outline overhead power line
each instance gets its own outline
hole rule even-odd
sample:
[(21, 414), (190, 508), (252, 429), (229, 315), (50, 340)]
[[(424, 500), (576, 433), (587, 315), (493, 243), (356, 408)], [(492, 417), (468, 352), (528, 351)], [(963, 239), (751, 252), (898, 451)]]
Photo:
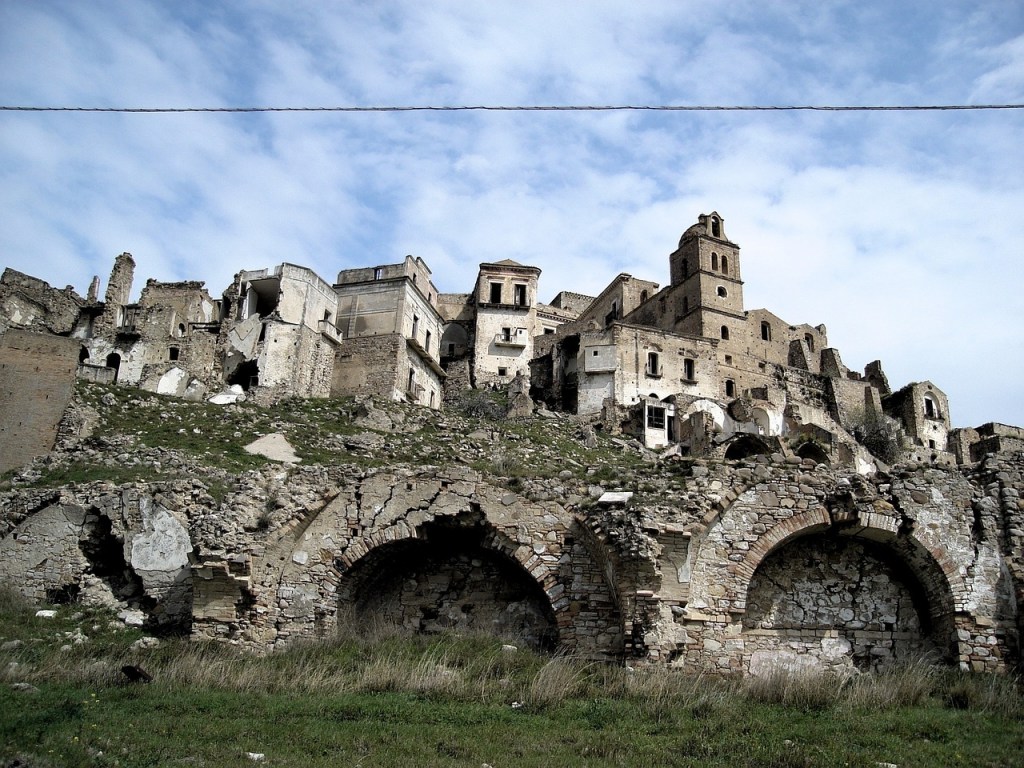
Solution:
[(94, 107), (72, 106), (0, 106), (0, 111), (13, 112), (139, 113), (144, 114), (183, 113), (272, 113), (297, 112), (304, 113), (327, 112), (366, 113), (379, 112), (453, 112), (476, 111), (509, 112), (600, 112), (623, 111), (700, 112), (721, 112), (728, 111), (751, 112), (806, 111), (858, 112), (885, 111), (909, 112), (920, 111), (967, 111), (1024, 109), (1024, 104), (993, 104), (959, 105), (505, 105), (481, 105), (329, 106), (274, 107), (270, 106), (186, 107)]

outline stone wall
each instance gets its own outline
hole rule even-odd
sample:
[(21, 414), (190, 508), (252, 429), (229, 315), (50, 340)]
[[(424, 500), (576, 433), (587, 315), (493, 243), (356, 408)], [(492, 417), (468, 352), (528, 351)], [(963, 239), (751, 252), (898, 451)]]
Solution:
[(52, 449), (61, 417), (71, 398), (81, 345), (77, 340), (46, 334), (14, 329), (10, 329), (0, 336), (0, 473), (22, 466), (35, 457), (44, 455)]
[(761, 674), (772, 668), (881, 669), (922, 656), (974, 670), (1002, 671), (1019, 662), (1020, 605), (1024, 599), (1024, 457), (990, 457), (966, 472), (912, 465), (869, 477), (777, 455), (722, 462), (678, 462), (643, 475), (632, 499), (597, 501), (604, 489), (570, 477), (529, 479), (515, 493), (466, 468), (272, 467), (244, 474), (222, 503), (214, 503), (199, 481), (115, 487), (102, 483), (57, 491), (15, 490), (0, 495), (0, 576), (36, 597), (77, 595), (143, 611), (151, 626), (190, 627), (194, 636), (227, 640), (262, 651), (329, 634), (341, 625), (394, 624), (418, 631), (483, 630), (526, 644), (637, 664), (669, 664), (702, 673)]

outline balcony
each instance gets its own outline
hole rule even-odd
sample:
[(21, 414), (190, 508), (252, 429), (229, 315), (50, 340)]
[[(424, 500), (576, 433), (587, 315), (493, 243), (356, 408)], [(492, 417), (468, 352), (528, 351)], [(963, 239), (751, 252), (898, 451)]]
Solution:
[(338, 329), (330, 320), (321, 320), (318, 324), (318, 329), (320, 333), (328, 339), (339, 344), (343, 339)]
[(496, 346), (500, 346), (518, 348), (525, 348), (527, 345), (527, 336), (524, 329), (523, 331), (508, 334), (502, 333), (496, 334), (493, 341)]

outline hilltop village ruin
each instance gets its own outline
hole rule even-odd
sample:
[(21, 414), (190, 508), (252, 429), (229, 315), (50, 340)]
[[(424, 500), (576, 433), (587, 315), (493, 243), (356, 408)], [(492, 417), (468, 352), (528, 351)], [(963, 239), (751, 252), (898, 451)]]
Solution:
[[(102, 301), (97, 277), (85, 297), (9, 269), (0, 277), (0, 470), (11, 472), (54, 449), (74, 450), (80, 437), (65, 418), (77, 378), (226, 405), (242, 399), (269, 407), (288, 398), (354, 398), (365, 403), (400, 402), (439, 413), (469, 389), (507, 389), (512, 416), (556, 419), (568, 429), (601, 430), (658, 467), (675, 462), (686, 471), (655, 500), (638, 504), (622, 489), (575, 485), (570, 470), (524, 497), (463, 466), (360, 472), (289, 466), (287, 480), (263, 478), (290, 499), (274, 524), (253, 523), (267, 491), (254, 481), (220, 506), (193, 485), (80, 486), (55, 493), (16, 488), (0, 496), (0, 575), (39, 599), (69, 592), (142, 611), (146, 623), (265, 650), (328, 632), (346, 611), (385, 618), (419, 631), (469, 627), (517, 635), (536, 647), (558, 647), (597, 658), (676, 664), (698, 671), (756, 673), (774, 664), (875, 669), (920, 653), (970, 669), (1003, 671), (1019, 663), (1020, 606), (1024, 595), (1023, 429), (999, 424), (952, 430), (946, 394), (928, 380), (891, 389), (879, 361), (852, 372), (829, 344), (825, 325), (791, 324), (766, 309), (745, 309), (740, 248), (714, 211), (687, 228), (669, 257), (669, 286), (620, 273), (596, 298), (562, 290), (547, 304), (539, 300), (540, 269), (508, 260), (482, 264), (469, 294), (438, 293), (423, 259), (340, 271), (333, 283), (296, 264), (240, 272), (217, 299), (199, 282), (146, 282), (137, 303), (130, 302), (135, 264), (127, 252), (116, 258)], [(134, 574), (130, 587), (113, 588), (100, 549)], [(375, 428), (399, 429), (384, 416)]]
[[(138, 303), (130, 303), (135, 264), (130, 253), (117, 256), (103, 300), (98, 300), (99, 279), (95, 277), (86, 298), (7, 268), (0, 279), (0, 325), (6, 356), (37, 343), (75, 359), (78, 377), (193, 399), (231, 396), (228, 387), (268, 405), (284, 397), (377, 396), (439, 409), (446, 398), (470, 388), (516, 385), (549, 409), (590, 417), (599, 414), (607, 428), (637, 436), (650, 449), (676, 445), (683, 455), (734, 459), (775, 452), (871, 471), (879, 459), (863, 447), (866, 433), (881, 433), (904, 450), (890, 453), (934, 464), (974, 462), (998, 444), (1021, 436), (997, 425), (951, 431), (947, 396), (930, 381), (913, 382), (893, 392), (878, 360), (861, 372), (849, 370), (828, 342), (825, 325), (791, 324), (766, 309), (745, 309), (740, 248), (727, 238), (723, 217), (712, 212), (687, 229), (669, 258), (671, 279), (667, 287), (621, 273), (596, 297), (562, 291), (547, 305), (538, 299), (540, 269), (507, 260), (481, 265), (471, 294), (439, 294), (424, 260), (408, 256), (400, 263), (340, 271), (332, 285), (305, 267), (284, 263), (272, 269), (241, 271), (219, 298), (212, 298), (201, 282), (146, 282)], [(9, 450), (19, 441), (6, 421)]]

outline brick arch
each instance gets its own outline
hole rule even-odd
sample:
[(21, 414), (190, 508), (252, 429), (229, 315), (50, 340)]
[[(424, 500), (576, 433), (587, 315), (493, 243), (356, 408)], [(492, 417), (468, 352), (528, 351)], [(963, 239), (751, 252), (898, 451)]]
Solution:
[(899, 521), (889, 516), (870, 513), (834, 515), (824, 508), (818, 508), (780, 521), (751, 544), (743, 560), (734, 564), (729, 570), (735, 580), (734, 593), (738, 599), (732, 610), (733, 614), (745, 612), (747, 594), (754, 574), (769, 555), (798, 539), (837, 528), (841, 534), (874, 542), (885, 546), (900, 558), (919, 582), (927, 598), (929, 610), (937, 625), (945, 619), (951, 627), (953, 615), (967, 610), (967, 587), (959, 572), (943, 550), (930, 547), (915, 537), (913, 533), (899, 532)]
[[(559, 647), (570, 649), (575, 646), (575, 629), (569, 601), (564, 598), (566, 587), (555, 568), (548, 565), (534, 547), (516, 543), (504, 531), (484, 519), (484, 533), (475, 543), (481, 549), (499, 556), (507, 563), (515, 565), (525, 580), (534, 584), (545, 601), (545, 608), (552, 614)], [(328, 581), (329, 592), (323, 596), (336, 605), (341, 601), (353, 596), (351, 590), (358, 588), (356, 583), (346, 582), (346, 574), (365, 568), (380, 568), (391, 554), (400, 553), (402, 548), (420, 542), (427, 544), (430, 522), (413, 528), (402, 521), (390, 526), (366, 533), (335, 554), (333, 576)], [(458, 515), (450, 518), (438, 517), (431, 522), (458, 526)], [(380, 559), (380, 563), (375, 565), (373, 561)]]

